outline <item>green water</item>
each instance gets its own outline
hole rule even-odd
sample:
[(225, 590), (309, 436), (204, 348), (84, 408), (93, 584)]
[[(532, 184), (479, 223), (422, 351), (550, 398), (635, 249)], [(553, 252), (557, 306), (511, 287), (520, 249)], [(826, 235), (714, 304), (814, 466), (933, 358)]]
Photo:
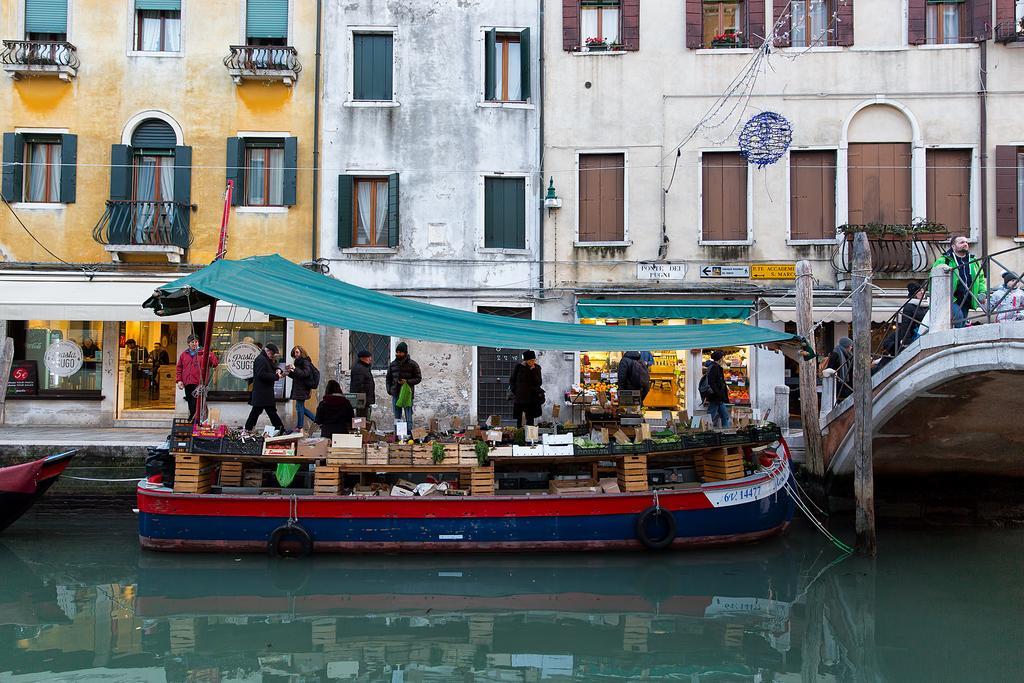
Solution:
[(877, 563), (846, 559), (805, 526), (798, 525), (782, 538), (745, 547), (672, 554), (322, 557), (274, 562), (265, 557), (155, 554), (138, 550), (133, 516), (33, 514), (0, 536), (0, 681), (416, 681), (686, 680), (691, 681), (1019, 681), (1024, 663), (1024, 532), (1001, 530), (885, 530)]

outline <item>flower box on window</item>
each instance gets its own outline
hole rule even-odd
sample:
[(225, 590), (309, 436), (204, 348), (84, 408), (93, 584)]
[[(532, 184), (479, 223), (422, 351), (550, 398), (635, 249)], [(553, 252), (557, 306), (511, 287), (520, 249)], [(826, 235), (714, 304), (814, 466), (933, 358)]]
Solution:
[(743, 40), (742, 33), (728, 28), (724, 33), (715, 35), (712, 40), (711, 44), (712, 48), (734, 48), (743, 46)]
[(607, 51), (609, 46), (605, 39), (602, 37), (592, 37), (586, 39), (585, 44), (589, 52), (590, 51)]

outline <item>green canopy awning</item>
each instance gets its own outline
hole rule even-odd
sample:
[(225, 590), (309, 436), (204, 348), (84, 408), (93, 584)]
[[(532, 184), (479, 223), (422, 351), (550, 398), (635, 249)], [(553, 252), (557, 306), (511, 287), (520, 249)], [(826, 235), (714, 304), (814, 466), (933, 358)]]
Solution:
[(750, 314), (753, 304), (753, 300), (579, 300), (577, 308), (579, 318), (650, 319), (721, 319), (746, 320)]
[(358, 287), (309, 270), (275, 255), (236, 260), (222, 260), (161, 287), (143, 305), (162, 315), (174, 315), (204, 307), (216, 298), (269, 314), (362, 332), (458, 345), (574, 351), (587, 350), (620, 350), (693, 349), (786, 342), (795, 347), (798, 338), (783, 332), (741, 324), (677, 326), (599, 326), (518, 319), (459, 310), (409, 300)]

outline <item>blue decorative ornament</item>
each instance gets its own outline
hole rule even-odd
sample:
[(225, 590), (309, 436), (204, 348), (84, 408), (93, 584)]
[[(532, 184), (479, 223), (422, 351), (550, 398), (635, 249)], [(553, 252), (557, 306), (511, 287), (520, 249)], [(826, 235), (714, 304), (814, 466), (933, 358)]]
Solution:
[(792, 141), (792, 126), (786, 118), (774, 112), (763, 112), (752, 117), (744, 126), (739, 137), (739, 142), (742, 155), (747, 159), (748, 163), (753, 164), (760, 168), (776, 163), (784, 156)]

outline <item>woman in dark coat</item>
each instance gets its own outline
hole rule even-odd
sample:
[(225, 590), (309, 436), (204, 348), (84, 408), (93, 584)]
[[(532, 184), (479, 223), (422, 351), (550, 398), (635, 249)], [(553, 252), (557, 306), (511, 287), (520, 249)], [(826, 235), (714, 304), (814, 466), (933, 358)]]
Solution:
[(352, 405), (343, 394), (339, 383), (335, 380), (329, 380), (326, 386), (324, 398), (319, 402), (314, 420), (321, 426), (321, 437), (330, 438), (336, 433), (347, 433), (351, 431), (354, 412)]
[(302, 431), (305, 417), (315, 421), (315, 415), (306, 407), (305, 402), (309, 399), (312, 392), (309, 383), (313, 375), (313, 365), (309, 355), (302, 346), (295, 346), (290, 354), (295, 364), (286, 367), (287, 374), (292, 380), (290, 399), (294, 400), (297, 418), (296, 431)]
[(283, 431), (283, 423), (277, 412), (274, 385), (281, 376), (281, 371), (277, 368), (276, 359), (279, 350), (274, 343), (268, 343), (260, 354), (253, 361), (253, 384), (249, 404), (253, 407), (245, 424), (245, 428), (248, 432), (254, 428), (261, 413), (265, 411), (277, 431)]
[(541, 367), (537, 364), (535, 352), (527, 350), (523, 354), (523, 361), (515, 366), (509, 380), (510, 390), (513, 395), (513, 410), (519, 427), (523, 427), (523, 419), (525, 414), (525, 424), (533, 426), (535, 418), (541, 415), (545, 396), (542, 386), (542, 376)]

